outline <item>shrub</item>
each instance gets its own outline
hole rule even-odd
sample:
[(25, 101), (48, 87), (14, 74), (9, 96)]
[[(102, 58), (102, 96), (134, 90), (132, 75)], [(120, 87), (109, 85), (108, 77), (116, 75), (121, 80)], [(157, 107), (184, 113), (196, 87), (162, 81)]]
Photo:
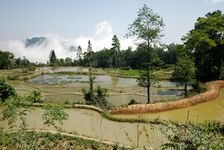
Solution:
[(94, 95), (93, 91), (84, 89), (82, 89), (82, 91), (84, 95), (84, 99), (86, 100), (86, 104), (89, 105), (94, 104), (95, 95)]
[(96, 98), (96, 102), (102, 107), (107, 107), (108, 105), (107, 99), (108, 95), (107, 90), (108, 89), (102, 88), (98, 85), (96, 91), (96, 96), (95, 96)]
[(193, 90), (197, 93), (201, 93), (206, 91), (206, 87), (205, 86), (202, 82), (198, 81), (194, 81), (192, 84), (192, 86)]
[(131, 99), (129, 103), (127, 104), (130, 105), (137, 104), (137, 103), (135, 99)]
[(224, 149), (224, 145), (223, 140), (224, 137), (220, 134), (216, 132), (211, 131), (204, 128), (201, 128), (201, 126), (196, 126), (189, 123), (185, 124), (175, 124), (171, 123), (163, 127), (162, 132), (168, 138), (169, 142), (162, 145), (162, 149), (173, 149), (171, 148), (178, 150), (188, 150), (207, 149)]
[(26, 100), (29, 101), (33, 102), (34, 103), (43, 103), (43, 101), (44, 103), (43, 98), (40, 91), (39, 91), (33, 90), (35, 91), (30, 92), (28, 96), (26, 96)]
[(100, 107), (104, 107), (103, 108), (108, 106), (107, 98), (108, 96), (107, 89), (103, 88), (102, 88), (98, 85), (96, 89), (93, 91), (84, 89), (82, 90), (84, 94), (84, 99), (86, 100), (86, 104), (91, 105), (95, 105)]
[(16, 94), (15, 90), (11, 85), (7, 83), (7, 80), (5, 76), (3, 77), (1, 77), (0, 80), (0, 100), (3, 102), (8, 98), (11, 96), (16, 96)]
[(68, 114), (64, 111), (64, 107), (61, 105), (51, 104), (47, 104), (49, 105), (44, 106), (44, 112), (42, 116), (42, 118), (44, 122), (47, 126), (52, 126), (56, 128), (56, 129), (60, 131), (62, 127), (63, 121), (68, 119)]

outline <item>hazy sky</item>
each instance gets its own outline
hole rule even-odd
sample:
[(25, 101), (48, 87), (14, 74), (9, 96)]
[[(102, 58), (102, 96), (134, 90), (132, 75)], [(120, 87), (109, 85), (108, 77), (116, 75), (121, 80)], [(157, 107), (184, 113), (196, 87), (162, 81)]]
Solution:
[[(177, 43), (181, 42), (180, 38), (193, 28), (195, 22), (198, 17), (203, 16), (207, 13), (218, 9), (224, 12), (224, 0), (0, 0), (0, 43), (4, 43), (5, 46), (0, 45), (0, 49), (4, 48), (9, 50), (16, 49), (16, 46), (6, 46), (12, 40), (22, 40), (34, 36), (45, 36), (56, 37), (65, 40), (69, 40), (78, 45), (87, 45), (87, 39), (91, 39), (96, 49), (98, 48), (107, 47), (111, 42), (111, 35), (116, 34), (122, 41), (124, 47), (130, 45), (132, 46), (132, 41), (124, 39), (124, 36), (127, 32), (128, 25), (131, 24), (136, 17), (138, 10), (145, 4), (152, 8), (154, 12), (159, 14), (164, 20), (165, 24), (163, 42), (168, 44), (173, 42)], [(8, 42), (7, 44), (3, 42)]]

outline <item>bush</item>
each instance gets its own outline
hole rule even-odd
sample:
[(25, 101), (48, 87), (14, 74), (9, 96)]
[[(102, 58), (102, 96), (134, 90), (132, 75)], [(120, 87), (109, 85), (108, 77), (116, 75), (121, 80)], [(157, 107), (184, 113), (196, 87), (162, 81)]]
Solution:
[(162, 133), (168, 138), (169, 142), (162, 145), (162, 149), (168, 149), (187, 150), (207, 149), (224, 149), (223, 136), (219, 132), (215, 132), (208, 130), (205, 127), (204, 129), (200, 126), (196, 126), (189, 123), (185, 124), (174, 124), (170, 123), (162, 128)]
[(202, 82), (198, 81), (194, 81), (192, 84), (192, 86), (193, 90), (197, 93), (201, 93), (206, 91), (206, 87), (205, 86)]
[(28, 96), (26, 96), (26, 100), (29, 101), (33, 102), (34, 103), (43, 103), (43, 101), (44, 103), (43, 98), (40, 91), (39, 91), (33, 90), (35, 91), (30, 92)]
[(9, 84), (8, 85), (7, 80), (5, 76), (3, 77), (1, 77), (0, 80), (0, 100), (3, 102), (8, 98), (11, 96), (16, 96), (16, 92), (14, 88)]
[(95, 95), (94, 95), (93, 91), (84, 89), (82, 89), (82, 91), (84, 95), (84, 99), (86, 100), (86, 104), (89, 105), (94, 104)]
[(127, 104), (130, 105), (136, 104), (138, 103), (134, 100), (136, 99), (131, 99), (129, 103)]
[(98, 85), (96, 89), (96, 90), (93, 91), (84, 89), (82, 91), (84, 94), (84, 99), (86, 100), (86, 104), (91, 105), (95, 105), (100, 107), (104, 107), (103, 108), (108, 106), (107, 97), (108, 97), (107, 90), (108, 89), (102, 88)]

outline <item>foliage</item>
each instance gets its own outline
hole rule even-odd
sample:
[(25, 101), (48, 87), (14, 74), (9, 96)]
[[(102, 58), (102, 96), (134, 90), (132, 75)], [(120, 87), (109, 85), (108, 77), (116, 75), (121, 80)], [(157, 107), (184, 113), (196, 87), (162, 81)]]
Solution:
[(223, 73), (224, 59), (224, 50), (223, 52), (224, 44), (224, 33), (223, 35), (224, 28), (223, 23), (224, 25), (224, 14), (219, 10), (216, 11), (207, 13), (205, 17), (199, 17), (196, 22), (194, 27), (184, 38), (185, 44), (187, 48), (192, 53), (195, 58), (196, 74), (198, 76), (196, 76), (198, 80), (205, 81), (221, 79)]
[(77, 57), (76, 58), (78, 61), (78, 65), (81, 66), (82, 64), (82, 59), (83, 55), (81, 46), (78, 46), (77, 53)]
[[(144, 47), (147, 49), (147, 58), (145, 62), (146, 63), (144, 69), (147, 70), (146, 73), (142, 73), (138, 81), (139, 81), (139, 85), (145, 86), (146, 84), (147, 91), (147, 95), (148, 103), (150, 103), (150, 94), (151, 80), (150, 75), (152, 75), (151, 70), (152, 68), (158, 61), (156, 54), (151, 47), (153, 47), (158, 41), (162, 35), (160, 34), (164, 25), (162, 18), (158, 15), (153, 12), (151, 8), (150, 8), (146, 5), (144, 5), (138, 12), (137, 18), (135, 20), (129, 27), (129, 32), (126, 36), (133, 36), (137, 38), (137, 40), (141, 40), (144, 42), (139, 45)], [(151, 53), (150, 51), (151, 48)]]
[(201, 93), (206, 91), (206, 87), (205, 86), (202, 82), (198, 81), (194, 81), (191, 86), (192, 86), (193, 90), (197, 93)]
[(131, 99), (129, 103), (127, 104), (129, 105), (138, 104), (135, 99)]
[(164, 126), (162, 126), (161, 131), (168, 139), (170, 141), (162, 145), (162, 149), (168, 149), (172, 148), (176, 150), (186, 150), (211, 149), (215, 149), (219, 150), (224, 148), (224, 142), (223, 144), (224, 137), (218, 133), (216, 132), (211, 132), (206, 129), (199, 126), (195, 126), (188, 123), (186, 124), (177, 124), (169, 123), (168, 125)]
[[(5, 142), (9, 144), (5, 144), (8, 145), (13, 146), (10, 144), (14, 143), (13, 147), (15, 147), (18, 149), (31, 149), (35, 147), (36, 147), (35, 140), (35, 135), (31, 136), (28, 136), (26, 133), (26, 129), (28, 126), (26, 118), (27, 115), (30, 111), (30, 107), (31, 103), (27, 101), (22, 97), (14, 96), (13, 97), (11, 96), (6, 100), (4, 104), (5, 106), (3, 112), (3, 120), (7, 120), (9, 128), (10, 129), (12, 130), (15, 126), (17, 130), (18, 128), (17, 134), (9, 138), (8, 137), (7, 133), (4, 133), (4, 135), (1, 135), (4, 137), (4, 141), (3, 145)], [(19, 123), (18, 121), (19, 119)]]
[(54, 66), (53, 67), (58, 65), (57, 62), (57, 58), (54, 50), (51, 50), (49, 57), (49, 62), (50, 66)]
[(87, 104), (94, 105), (104, 108), (108, 106), (107, 97), (108, 97), (107, 90), (107, 89), (102, 88), (98, 85), (96, 89), (92, 91), (90, 90), (83, 89), (84, 96), (84, 100), (85, 99)]
[(152, 42), (157, 42), (157, 41), (162, 35), (159, 33), (161, 32), (164, 25), (162, 18), (160, 16), (153, 12), (153, 10), (146, 5), (145, 5), (140, 9), (139, 9), (137, 17), (133, 23), (128, 27), (129, 32), (127, 36), (135, 36), (138, 38), (136, 39), (141, 39)]
[(68, 119), (68, 114), (64, 111), (64, 107), (61, 105), (52, 104), (48, 104), (44, 106), (44, 112), (42, 116), (42, 118), (44, 122), (47, 126), (52, 126), (56, 128), (57, 130), (61, 130), (62, 124), (63, 126), (63, 121)]
[(114, 35), (112, 39), (112, 49), (111, 47), (112, 53), (112, 57), (113, 55), (112, 59), (111, 64), (112, 62), (111, 66), (114, 66), (116, 68), (122, 67), (124, 65), (123, 62), (123, 56), (120, 50), (120, 42), (116, 35)]
[(3, 102), (8, 98), (11, 96), (15, 96), (16, 94), (15, 90), (7, 81), (6, 77), (5, 76), (1, 76), (3, 77), (0, 77), (0, 100)]
[(158, 76), (152, 73), (152, 71), (146, 70), (143, 71), (142, 72), (141, 70), (140, 75), (137, 79), (138, 85), (141, 87), (147, 88), (148, 103), (150, 103), (150, 90), (151, 86), (159, 82), (159, 80), (160, 80)]
[(96, 101), (99, 106), (104, 107), (108, 106), (107, 98), (108, 96), (107, 89), (103, 88), (100, 88), (102, 87), (98, 85), (96, 89)]
[(23, 97), (15, 96), (11, 96), (5, 101), (4, 106), (5, 104), (5, 109), (3, 111), (3, 118), (4, 120), (8, 120), (8, 124), (10, 128), (12, 128), (17, 125), (16, 122), (17, 118), (20, 117), (18, 118), (22, 121), (22, 125), (19, 126), (25, 128), (26, 126), (26, 121), (25, 117), (30, 110), (29, 105), (33, 104), (32, 103), (27, 101)]
[[(141, 73), (139, 77), (137, 79), (138, 85), (141, 87), (145, 87), (143, 88), (150, 87), (155, 84), (159, 82), (160, 81), (158, 76), (152, 73), (151, 70), (148, 74), (148, 71), (143, 71), (139, 72)], [(148, 79), (149, 76), (149, 81)]]
[(185, 58), (180, 58), (178, 59), (175, 67), (174, 70), (172, 79), (176, 82), (178, 83), (178, 85), (184, 86), (185, 95), (186, 97), (188, 93), (187, 86), (192, 84), (193, 81), (195, 76), (195, 71), (194, 62), (188, 57), (183, 57)]
[(27, 101), (30, 101), (34, 103), (43, 103), (43, 101), (44, 103), (43, 98), (40, 91), (33, 90), (35, 91), (30, 92), (28, 96), (26, 96)]
[(83, 95), (84, 93), (84, 98), (86, 102), (86, 104), (93, 104), (95, 99), (95, 96), (93, 91), (86, 89), (82, 89)]
[(157, 54), (160, 59), (161, 59), (165, 66), (166, 65), (171, 65), (176, 64), (178, 58), (187, 55), (187, 51), (184, 47), (184, 45), (171, 43), (172, 44), (167, 45), (163, 47), (157, 48)]
[(12, 67), (14, 55), (12, 53), (8, 52), (0, 51), (0, 69), (8, 69)]
[[(61, 149), (74, 150), (93, 149), (102, 150), (109, 149), (113, 149), (114, 146), (109, 145), (105, 144), (95, 141), (83, 139), (80, 138), (67, 135), (55, 134), (46, 132), (42, 132), (30, 131), (25, 133), (24, 136), (23, 142), (27, 145), (24, 145), (23, 149), (28, 150), (48, 149), (63, 150)], [(21, 148), (15, 139), (16, 138), (17, 138), (19, 134), (18, 132), (12, 133), (2, 133), (5, 135), (1, 136), (1, 132), (0, 131), (0, 136), (4, 138), (0, 138), (0, 141), (4, 141), (0, 143), (0, 149), (15, 149), (17, 150)], [(117, 150), (121, 149), (125, 150), (128, 148), (119, 147), (121, 146), (116, 145)]]

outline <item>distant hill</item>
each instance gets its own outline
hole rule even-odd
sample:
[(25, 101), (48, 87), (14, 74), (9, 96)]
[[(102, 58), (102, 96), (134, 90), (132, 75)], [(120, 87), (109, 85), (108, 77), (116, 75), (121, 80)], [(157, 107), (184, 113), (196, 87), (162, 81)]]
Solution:
[(33, 37), (29, 39), (26, 39), (25, 42), (25, 47), (27, 48), (28, 47), (39, 46), (43, 44), (47, 44), (47, 38), (45, 37)]
[[(52, 41), (53, 40), (47, 37), (31, 37), (33, 38), (28, 38), (26, 39), (24, 45), (25, 43), (25, 48), (40, 47), (40, 46), (43, 47), (49, 47), (49, 46)], [(62, 48), (66, 51), (75, 52), (77, 51), (77, 47), (71, 44), (67, 41), (59, 41), (60, 44)], [(50, 48), (53, 49), (54, 49), (54, 47)]]

